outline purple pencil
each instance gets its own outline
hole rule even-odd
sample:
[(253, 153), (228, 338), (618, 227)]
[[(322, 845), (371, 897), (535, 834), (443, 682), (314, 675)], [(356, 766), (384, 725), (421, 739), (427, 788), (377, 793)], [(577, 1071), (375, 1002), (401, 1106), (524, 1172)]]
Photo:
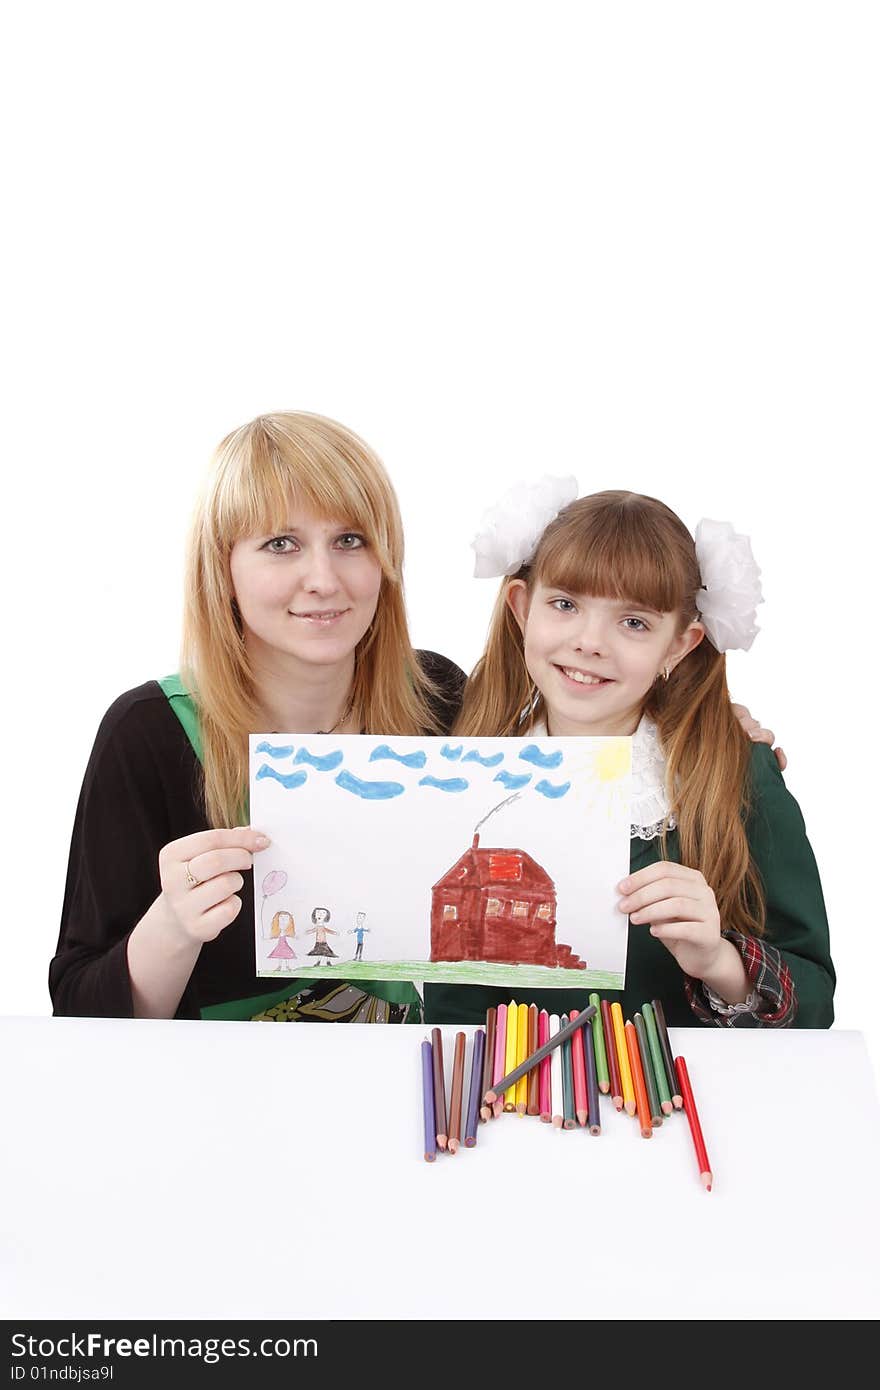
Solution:
[(479, 1110), (479, 1103), (482, 1095), (483, 1069), (485, 1053), (486, 1035), (484, 1029), (478, 1029), (474, 1035), (469, 1096), (468, 1100), (465, 1137), (465, 1147), (474, 1147), (477, 1142), (477, 1129)]
[(590, 1134), (598, 1136), (601, 1132), (598, 1081), (594, 1042), (591, 1027), (583, 1028), (588, 1102), (588, 1122)]
[(424, 1137), (424, 1159), (428, 1162), (434, 1162), (436, 1158), (436, 1141), (434, 1095), (433, 1053), (431, 1042), (426, 1040), (421, 1044), (422, 1062)]

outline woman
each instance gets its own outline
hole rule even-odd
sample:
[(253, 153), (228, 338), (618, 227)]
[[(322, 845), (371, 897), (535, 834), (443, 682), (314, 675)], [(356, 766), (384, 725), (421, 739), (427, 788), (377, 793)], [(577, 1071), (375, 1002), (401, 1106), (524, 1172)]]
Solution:
[[(252, 864), (267, 840), (247, 826), (248, 731), (420, 734), (444, 732), (456, 712), (464, 677), (457, 666), (436, 654), (413, 652), (407, 630), (402, 581), (403, 535), (397, 500), (379, 459), (358, 436), (331, 420), (302, 412), (260, 417), (229, 435), (220, 446), (194, 519), (188, 551), (182, 678), (152, 681), (119, 697), (103, 719), (88, 766), (76, 815), (58, 947), (50, 968), (50, 989), (56, 1014), (191, 1018), (203, 1016), (344, 1018), (363, 1016), (366, 994), (342, 984), (292, 980), (280, 994), (254, 973)], [(400, 1019), (419, 1014), (419, 998), (410, 984), (372, 984), (367, 992), (385, 1003), (378, 1016)]]

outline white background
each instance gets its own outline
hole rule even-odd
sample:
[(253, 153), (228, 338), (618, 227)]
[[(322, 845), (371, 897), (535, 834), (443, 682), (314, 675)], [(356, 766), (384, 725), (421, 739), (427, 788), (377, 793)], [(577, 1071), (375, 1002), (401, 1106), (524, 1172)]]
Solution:
[(4, 941), (0, 1012), (44, 1013), (78, 787), (101, 713), (120, 691), (177, 668), (183, 539), (195, 490), (214, 446), (227, 431), (265, 409), (304, 408), (331, 414), (360, 432), (382, 455), (399, 490), (408, 536), (407, 581), (415, 639), (469, 666), (479, 653), (495, 584), (471, 580), (469, 541), (482, 510), (514, 479), (575, 471), (584, 492), (618, 485), (661, 495), (692, 526), (703, 515), (731, 520), (752, 537), (767, 596), (754, 649), (730, 660), (732, 691), (777, 731), (792, 761), (786, 781), (802, 805), (825, 885), (839, 979), (838, 1023), (866, 1031), (876, 1061), (877, 916), (875, 902), (877, 590), (878, 52), (876, 7), (843, 3), (461, 4), (35, 4), (7, 18), (0, 61), (3, 155), (3, 765)]

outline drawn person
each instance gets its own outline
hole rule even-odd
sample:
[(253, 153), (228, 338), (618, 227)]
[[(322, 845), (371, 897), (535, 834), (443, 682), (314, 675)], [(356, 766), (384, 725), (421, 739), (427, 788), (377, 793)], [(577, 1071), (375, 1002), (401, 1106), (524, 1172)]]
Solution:
[(291, 969), (289, 962), (297, 958), (288, 939), (295, 937), (295, 924), (293, 916), (289, 912), (282, 910), (274, 914), (271, 923), (271, 938), (277, 938), (276, 944), (267, 959), (279, 961), (277, 969), (279, 973), (283, 970), (287, 971)]
[[(503, 505), (474, 544), (486, 574), (504, 574), (485, 650), (467, 686), (456, 734), (632, 735), (635, 769), (630, 875), (617, 886), (619, 910), (630, 919), (623, 1013), (630, 1018), (646, 999), (661, 998), (671, 1024), (818, 1028), (832, 1025), (835, 978), (820, 877), (797, 805), (784, 786), (780, 767), (767, 746), (750, 746), (733, 712), (727, 687), (725, 651), (751, 647), (761, 586), (748, 541), (722, 522), (700, 523), (695, 541), (679, 518), (657, 499), (614, 490), (570, 501), (571, 493), (541, 515), (536, 492), (533, 518), (521, 490), (515, 520)], [(485, 990), (472, 990), (473, 1018), (478, 1022), (494, 998)], [(426, 986), (426, 1010), (442, 1014), (446, 1001)], [(568, 1000), (554, 991), (553, 1008), (583, 1007), (587, 994)], [(538, 538), (518, 550), (516, 537)]]
[[(253, 866), (260, 905), (260, 828), (240, 825), (248, 786), (248, 733), (273, 730), (411, 735), (447, 732), (456, 711), (465, 675), (445, 657), (411, 648), (402, 588), (403, 536), (397, 499), (382, 464), (361, 438), (332, 420), (306, 413), (283, 412), (261, 417), (233, 431), (218, 448), (190, 530), (186, 571), (182, 675), (147, 683), (120, 696), (102, 721), (87, 769), (74, 825), (59, 939), (49, 975), (56, 1014), (198, 1018), (246, 1015), (247, 999), (265, 994), (266, 984), (255, 972)], [(348, 1014), (328, 1008), (326, 1017), (355, 1016), (366, 992), (392, 1005), (382, 1016), (419, 1019), (422, 1001), (411, 982), (372, 982), (352, 991)], [(321, 993), (339, 989), (340, 982), (291, 981), (291, 997), (307, 987), (313, 1017), (321, 1018)]]
[(327, 941), (327, 934), (339, 935), (339, 933), (328, 925), (331, 915), (329, 909), (322, 907), (317, 907), (312, 911), (311, 920), (314, 925), (306, 930), (306, 934), (314, 934), (316, 938), (314, 947), (307, 955), (320, 957), (314, 965), (327, 964), (329, 958), (338, 958)]
[(363, 944), (364, 935), (370, 931), (371, 929), (365, 927), (366, 913), (361, 911), (356, 914), (356, 927), (349, 929), (348, 934), (356, 934), (356, 948), (353, 960), (362, 960)]

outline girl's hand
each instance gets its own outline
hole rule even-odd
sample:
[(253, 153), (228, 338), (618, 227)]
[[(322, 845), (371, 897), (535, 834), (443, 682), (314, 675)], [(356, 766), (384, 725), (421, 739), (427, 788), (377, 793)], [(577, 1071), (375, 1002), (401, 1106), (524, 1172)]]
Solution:
[(247, 826), (231, 829), (217, 829), (199, 832), (176, 840), (163, 847), (159, 855), (159, 869), (162, 891), (160, 898), (169, 917), (189, 941), (200, 944), (214, 939), (235, 920), (242, 906), (238, 893), (243, 885), (243, 872), (252, 868), (254, 853), (270, 845), (269, 838)]
[[(757, 720), (752, 717), (747, 707), (734, 703), (731, 707), (735, 716), (740, 723), (744, 731), (752, 741), (766, 743), (772, 748), (775, 741), (775, 735), (772, 731), (763, 728)], [(773, 749), (780, 771), (784, 771), (787, 766), (787, 760), (784, 750), (780, 747)]]
[(721, 936), (720, 917), (713, 891), (699, 871), (668, 861), (660, 861), (625, 878), (617, 887), (623, 896), (618, 906), (636, 926), (647, 925), (650, 931), (671, 953), (685, 974), (700, 980), (713, 973), (719, 962), (724, 942)]

